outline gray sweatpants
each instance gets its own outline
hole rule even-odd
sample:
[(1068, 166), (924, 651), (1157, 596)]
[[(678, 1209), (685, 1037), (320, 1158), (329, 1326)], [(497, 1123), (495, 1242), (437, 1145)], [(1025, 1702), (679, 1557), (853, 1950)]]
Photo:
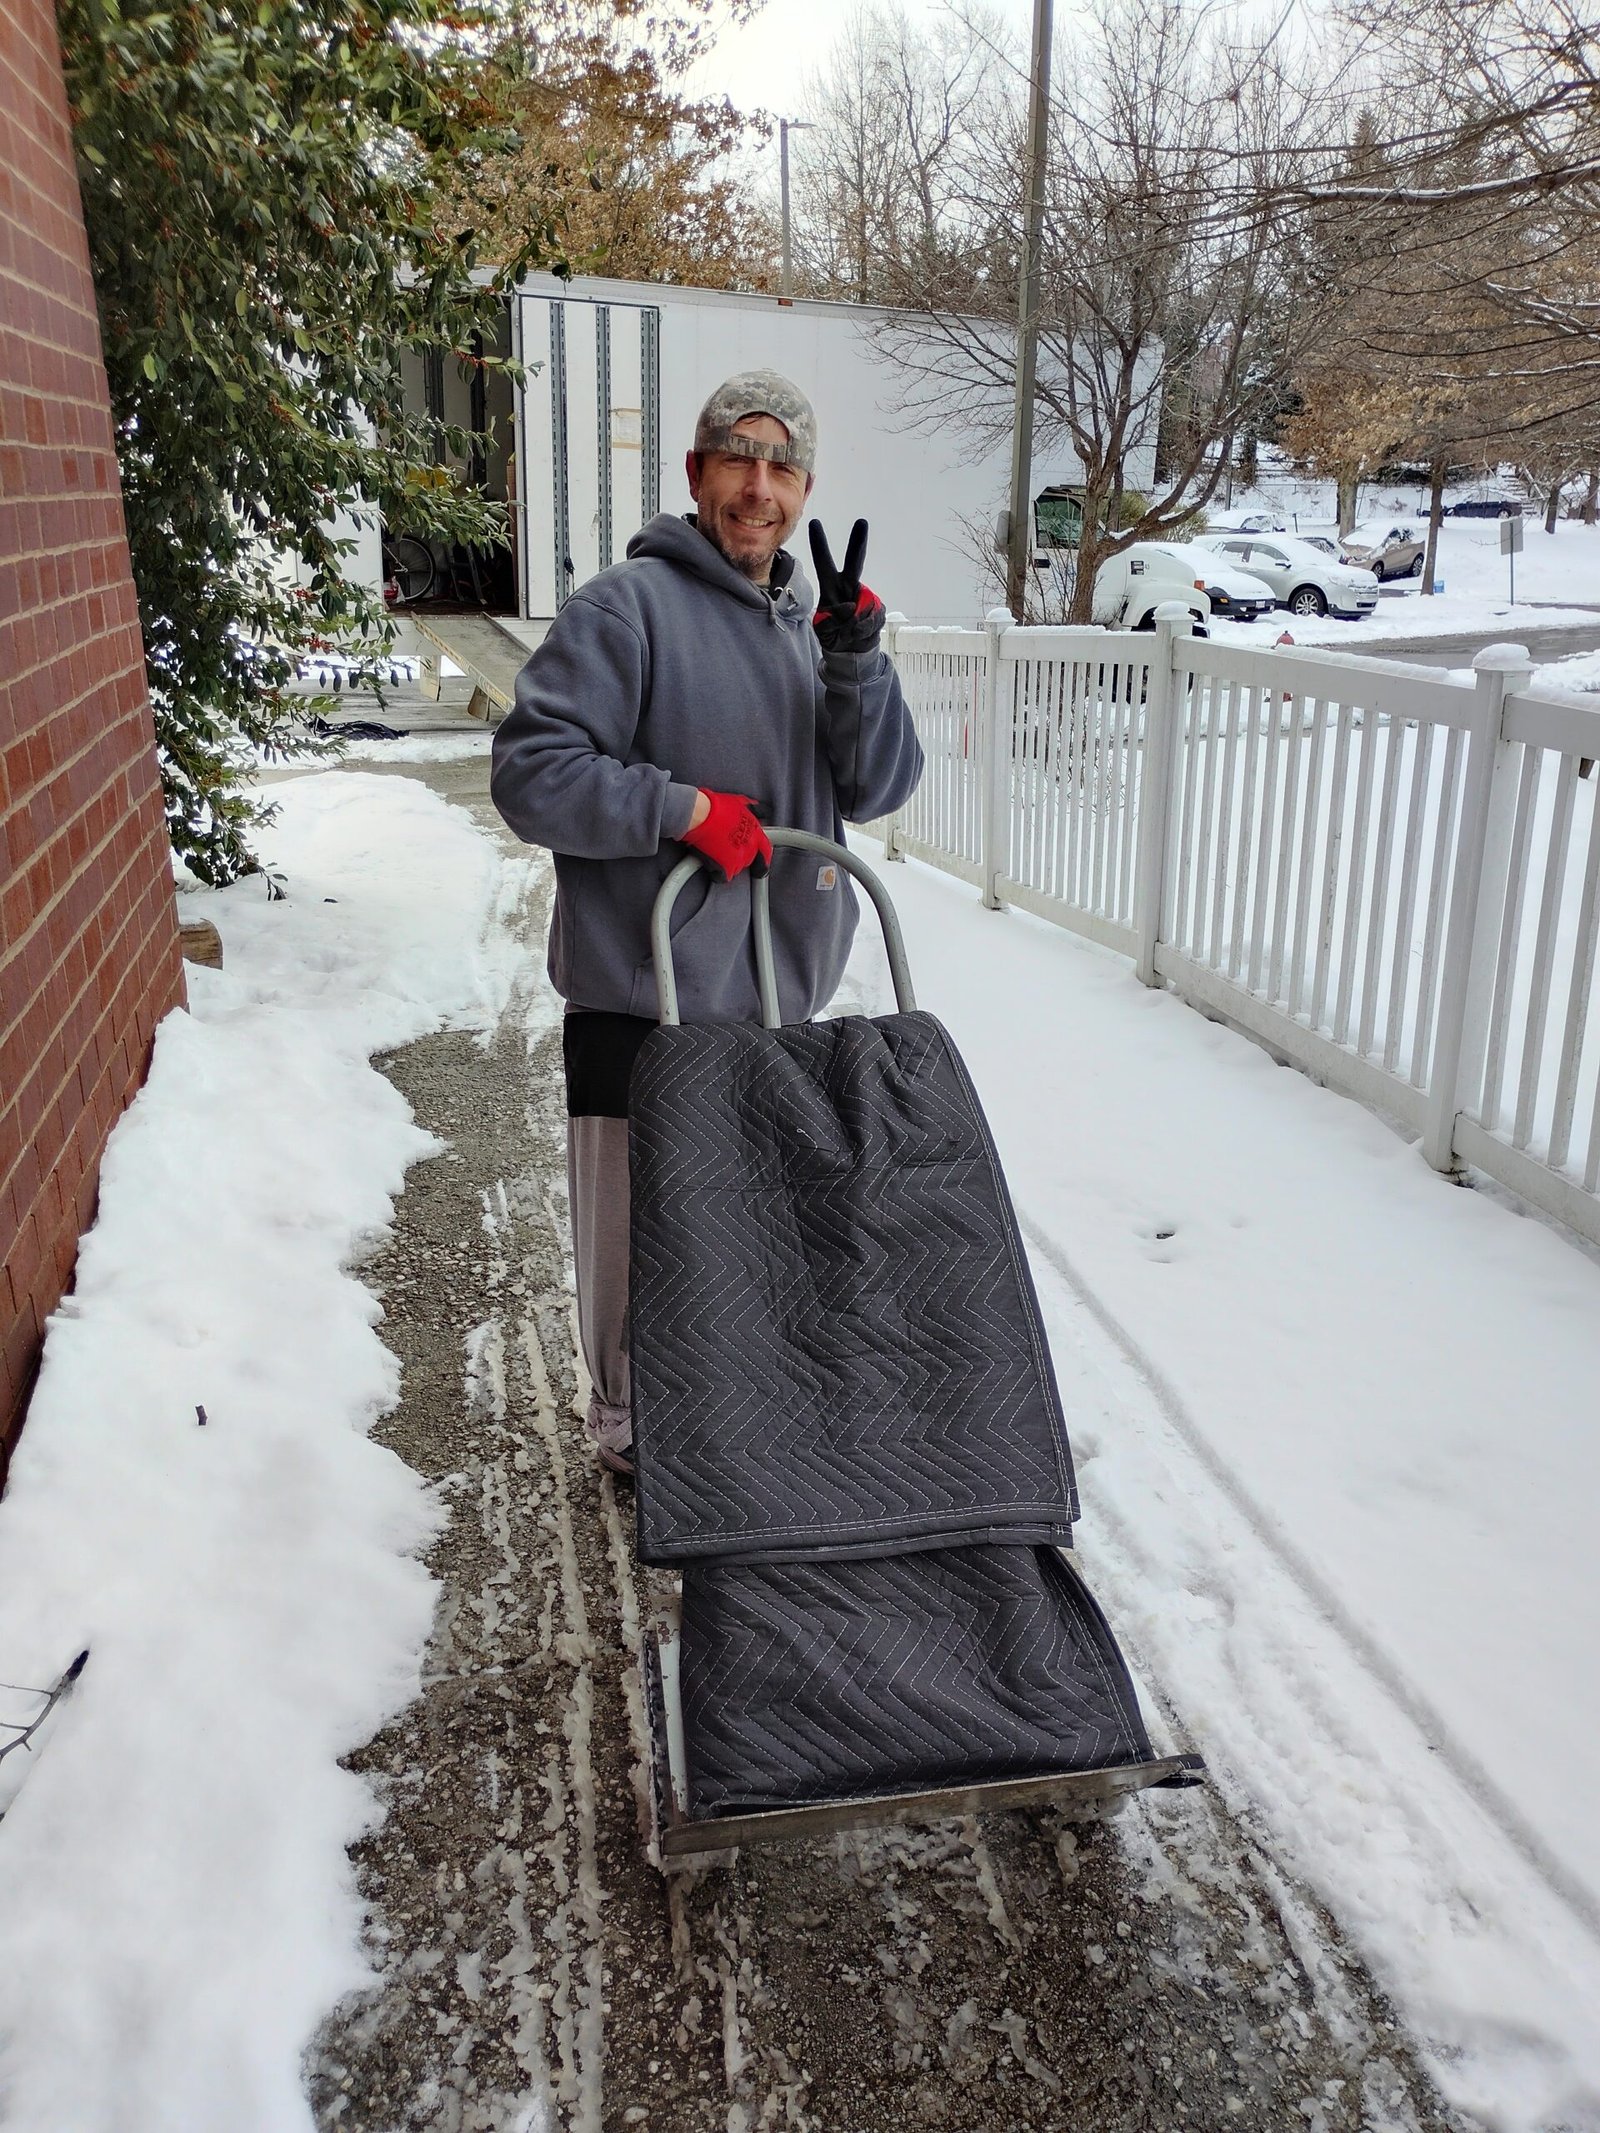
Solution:
[(586, 1422), (594, 1442), (614, 1451), (626, 1451), (632, 1440), (629, 1363), (627, 1346), (630, 1196), (627, 1119), (602, 1116), (568, 1118), (568, 1171), (580, 1342), (593, 1389)]

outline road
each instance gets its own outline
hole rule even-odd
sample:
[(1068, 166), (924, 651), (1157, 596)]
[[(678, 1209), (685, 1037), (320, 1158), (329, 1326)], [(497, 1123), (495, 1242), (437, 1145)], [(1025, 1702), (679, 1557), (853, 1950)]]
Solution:
[[(330, 2020), (307, 2069), (322, 2133), (624, 2133), (806, 2133), (1159, 2133), (1227, 2127), (1246, 2133), (1468, 2133), (1434, 2094), (1395, 2015), (1330, 1922), (1211, 1791), (1143, 1796), (1114, 1821), (1071, 1824), (1052, 1811), (831, 1839), (665, 1881), (645, 1860), (642, 1711), (634, 1649), (648, 1594), (632, 1548), (630, 1496), (589, 1457), (578, 1418), (566, 1213), (559, 1029), (540, 973), (550, 876), (538, 862), (522, 870), (529, 977), (486, 1048), (463, 1034), (436, 1035), (380, 1062), (446, 1151), (412, 1169), (391, 1238), (366, 1267), (403, 1372), (401, 1402), (376, 1435), (431, 1482), (452, 1516), (432, 1558), (441, 1598), (420, 1701), (349, 1761), (375, 1783), (386, 1817), (354, 1851), (377, 1987)], [(495, 832), (481, 760), (412, 770)]]
[(1507, 624), (1443, 636), (1374, 640), (1368, 648), (1352, 640), (1339, 649), (1370, 651), (1370, 655), (1420, 664), (1452, 667), (1469, 666), (1474, 654), (1488, 644), (1511, 641), (1526, 645), (1536, 664), (1565, 658), (1580, 653), (1600, 650), (1600, 609), (1591, 624), (1531, 625), (1522, 620), (1514, 627)]

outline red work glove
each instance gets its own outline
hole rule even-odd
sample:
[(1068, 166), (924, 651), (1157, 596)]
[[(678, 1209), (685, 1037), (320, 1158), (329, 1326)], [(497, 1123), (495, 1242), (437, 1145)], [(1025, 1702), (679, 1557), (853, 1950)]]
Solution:
[(764, 866), (770, 863), (773, 848), (747, 797), (708, 791), (709, 813), (700, 825), (685, 832), (682, 841), (708, 858), (720, 870), (725, 881), (730, 881), (759, 858)]
[(876, 650), (886, 618), (884, 604), (861, 580), (868, 537), (867, 521), (858, 518), (853, 527), (842, 568), (836, 567), (819, 521), (811, 521), (808, 530), (818, 584), (818, 606), (812, 625), (825, 651), (864, 654)]

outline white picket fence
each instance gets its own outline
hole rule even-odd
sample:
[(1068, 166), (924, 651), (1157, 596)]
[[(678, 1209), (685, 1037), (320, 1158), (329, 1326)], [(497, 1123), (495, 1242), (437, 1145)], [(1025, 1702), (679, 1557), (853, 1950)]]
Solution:
[(1473, 683), (1375, 658), (1198, 641), (1178, 608), (1150, 634), (1015, 626), (1001, 610), (980, 630), (911, 628), (892, 616), (888, 638), (928, 761), (919, 792), (880, 828), (890, 857), (916, 856), (974, 883), (990, 907), (1022, 906), (1132, 957), (1139, 975), (1236, 1024), (1320, 1080), (1388, 1112), (1415, 1130), (1436, 1169), (1472, 1164), (1600, 1244), (1600, 998), (1594, 985), (1600, 897), (1600, 712), (1589, 698), (1530, 690), (1528, 653), (1508, 645), (1479, 654)]

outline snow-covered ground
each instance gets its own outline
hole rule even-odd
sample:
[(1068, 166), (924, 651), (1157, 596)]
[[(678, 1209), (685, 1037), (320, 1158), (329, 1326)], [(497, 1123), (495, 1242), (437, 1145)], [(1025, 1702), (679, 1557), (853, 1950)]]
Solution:
[[(1545, 533), (1541, 519), (1523, 519), (1526, 548), (1516, 559), (1516, 605), (1511, 604), (1507, 558), (1500, 553), (1498, 520), (1447, 519), (1441, 524), (1437, 575), (1444, 592), (1424, 597), (1418, 581), (1396, 580), (1383, 585), (1377, 610), (1367, 620), (1305, 619), (1276, 614), (1256, 624), (1218, 623), (1213, 632), (1225, 642), (1268, 643), (1286, 626), (1297, 644), (1380, 650), (1383, 642), (1490, 629), (1514, 641), (1518, 630), (1600, 621), (1600, 529), (1563, 519), (1552, 536)], [(1335, 526), (1330, 510), (1326, 516), (1301, 515), (1300, 530), (1333, 537)], [(1387, 513), (1371, 508), (1363, 517), (1418, 522), (1410, 508)], [(1249, 507), (1238, 501), (1230, 518)]]
[[(1498, 2127), (1600, 2126), (1600, 1843), (1584, 1773), (1600, 1741), (1594, 1687), (1600, 1608), (1589, 1517), (1600, 1479), (1600, 1265), (1556, 1232), (1485, 1194), (1452, 1189), (1389, 1127), (1133, 976), (1129, 964), (1023, 914), (986, 914), (971, 890), (910, 863), (888, 869), (923, 1003), (952, 1027), (987, 1106), (1033, 1251), (1083, 1474), (1083, 1552), (1094, 1584), (1231, 1794), (1271, 1829), (1274, 1856), (1293, 1865), (1351, 1931), (1430, 2044), (1442, 2084)], [(889, 1002), (871, 936), (851, 963), (856, 998)]]
[[(987, 1104), (1031, 1243), (1081, 1470), (1085, 1564), (1138, 1662), (1247, 1818), (1344, 1923), (1429, 2043), (1441, 2081), (1498, 2128), (1600, 2129), (1600, 1845), (1588, 1801), (1599, 1611), (1587, 1521), (1600, 1483), (1600, 1265), (1547, 1226), (1437, 1178), (1390, 1128), (1133, 977), (1127, 964), (1026, 916), (985, 914), (971, 890), (912, 864), (889, 869), (924, 1003), (951, 1024)], [(187, 902), (221, 922), (228, 968), (190, 973), (194, 1012), (163, 1024), (150, 1083), (114, 1135), (74, 1297), (52, 1324), (43, 1375), (0, 1514), (0, 1675), (44, 1684), (86, 1645), (90, 1665), (0, 1828), (7, 1962), (0, 1970), (1, 2090), (11, 2133), (296, 2133), (308, 2123), (299, 2058), (320, 2016), (364, 1975), (346, 1846), (373, 1811), (368, 1789), (337, 1763), (412, 1694), (433, 1591), (417, 1560), (440, 1514), (421, 1482), (364, 1434), (396, 1390), (375, 1304), (348, 1266), (385, 1222), (408, 1163), (432, 1147), (367, 1056), (442, 1025), (484, 1026), (507, 999), (512, 951), (502, 923), (522, 902), (536, 856), (509, 860), (414, 780), (346, 772), (286, 783), (267, 849), (290, 898), (268, 903), (259, 881)], [(866, 928), (844, 1004), (887, 998)]]
[(1582, 694), (1600, 694), (1600, 652), (1589, 651), (1542, 663), (1535, 668), (1531, 686), (1538, 690), (1553, 690)]
[(462, 761), (489, 756), (493, 742), (493, 729), (486, 727), (480, 732), (441, 733), (410, 735), (394, 740), (365, 739), (345, 741), (342, 751), (343, 760), (415, 764)]
[[(39, 1745), (0, 1764), (7, 1794), (24, 1780), (1, 1825), (0, 2115), (9, 2133), (249, 2133), (309, 2126), (300, 2054), (331, 2003), (364, 1979), (359, 1909), (345, 1850), (374, 1814), (369, 1787), (338, 1764), (413, 1696), (435, 1596), (418, 1558), (442, 1515), (423, 1483), (364, 1433), (395, 1399), (397, 1369), (378, 1332), (379, 1309), (348, 1263), (386, 1223), (409, 1164), (435, 1147), (367, 1056), (437, 1028), (484, 1026), (506, 997), (512, 962), (497, 912), (518, 882), (488, 839), (413, 779), (338, 773), (285, 786), (262, 852), (288, 893), (269, 903), (260, 878), (183, 901), (222, 927), (227, 968), (188, 971), (192, 1009), (161, 1024), (149, 1083), (113, 1133), (74, 1292), (52, 1319), (39, 1383), (0, 1511), (0, 1676), (44, 1686), (85, 1646), (89, 1666)], [(37, 1700), (9, 1692), (0, 1715), (24, 1723)]]

